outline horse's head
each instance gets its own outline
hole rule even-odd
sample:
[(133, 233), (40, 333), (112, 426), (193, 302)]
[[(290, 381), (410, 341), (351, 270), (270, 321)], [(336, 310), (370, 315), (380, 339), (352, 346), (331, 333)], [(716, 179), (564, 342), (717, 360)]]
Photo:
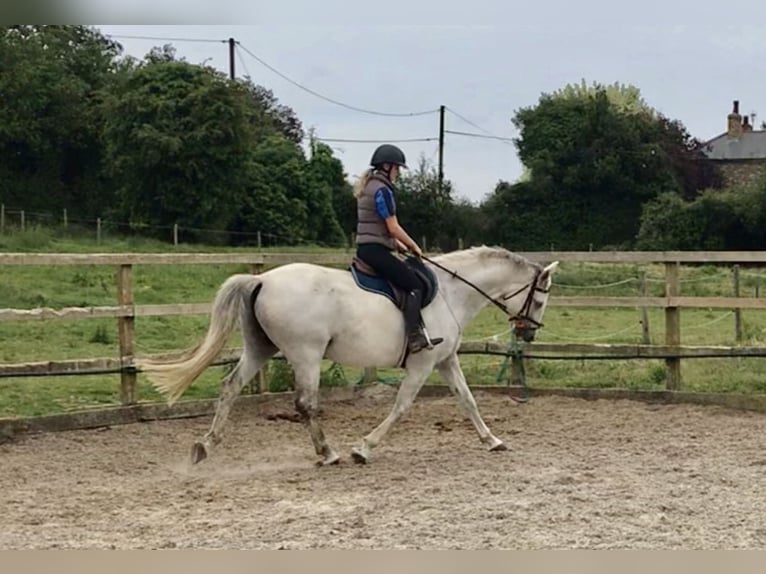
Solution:
[(516, 289), (503, 297), (504, 300), (514, 299), (515, 305), (508, 310), (516, 313), (509, 318), (514, 324), (514, 332), (526, 342), (530, 342), (534, 340), (538, 328), (543, 326), (542, 319), (547, 305), (553, 273), (558, 268), (558, 260), (541, 269), (536, 265), (529, 281), (520, 289)]
[[(470, 297), (484, 297), (483, 305), (488, 301), (496, 305), (508, 314), (514, 325), (515, 332), (527, 342), (533, 341), (537, 329), (542, 326), (542, 318), (547, 304), (553, 273), (558, 268), (558, 261), (554, 262), (545, 267), (526, 258), (500, 247), (480, 246), (454, 252), (438, 257), (438, 261), (429, 260), (451, 276), (470, 286), (477, 295), (463, 295), (464, 301)], [(466, 315), (469, 321), (474, 313)], [(473, 312), (479, 311), (478, 305)]]

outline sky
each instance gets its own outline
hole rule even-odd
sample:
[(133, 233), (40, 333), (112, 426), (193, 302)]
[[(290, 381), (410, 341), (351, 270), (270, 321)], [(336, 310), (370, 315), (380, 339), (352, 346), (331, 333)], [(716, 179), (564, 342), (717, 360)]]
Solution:
[[(445, 129), (509, 139), (519, 136), (510, 120), (519, 109), (536, 105), (541, 95), (573, 83), (631, 84), (639, 88), (645, 101), (662, 114), (681, 121), (693, 136), (704, 141), (723, 133), (733, 100), (740, 100), (740, 113), (756, 113), (756, 126), (766, 119), (766, 2), (744, 0), (715, 8), (700, 6), (701, 2), (648, 0), (622, 5), (616, 2), (545, 0), (515, 4), (508, 0), (478, 0), (449, 7), (443, 0), (352, 2), (341, 0), (265, 2), (217, 1), (196, 8), (185, 0), (166, 0), (160, 5), (143, 0), (115, 3), (78, 0), (82, 23), (91, 23), (123, 45), (126, 54), (142, 58), (152, 47), (172, 42), (179, 56), (193, 63), (206, 63), (229, 73), (228, 37), (237, 40), (236, 73), (272, 90), (279, 101), (295, 110), (305, 129), (314, 128), (319, 138), (399, 141), (432, 137), (431, 141), (398, 143), (414, 166), (422, 156), (437, 165), (439, 106), (446, 106)], [(457, 196), (479, 202), (500, 181), (515, 181), (523, 172), (513, 142), (446, 133), (443, 159), (445, 177), (452, 182)], [(377, 143), (329, 142), (351, 180), (363, 171)], [(180, 39), (174, 41), (132, 39), (125, 35)], [(376, 112), (372, 114), (331, 103), (326, 97), (351, 107)], [(391, 116), (378, 114), (407, 114), (430, 111), (418, 116)], [(211, 39), (219, 42), (188, 42), (181, 39)], [(240, 25), (204, 23), (236, 20)], [(121, 21), (127, 24), (100, 24), (96, 21)], [(305, 91), (280, 74), (323, 97)]]

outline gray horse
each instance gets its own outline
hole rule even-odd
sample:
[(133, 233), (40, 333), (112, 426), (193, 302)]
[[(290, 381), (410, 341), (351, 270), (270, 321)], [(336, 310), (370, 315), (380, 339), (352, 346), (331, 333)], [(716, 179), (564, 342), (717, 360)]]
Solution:
[(242, 388), (280, 350), (295, 374), (295, 406), (309, 432), (322, 465), (337, 463), (340, 457), (327, 442), (317, 417), (321, 362), (325, 358), (350, 367), (402, 367), (406, 370), (390, 414), (351, 451), (353, 460), (363, 464), (400, 416), (408, 410), (430, 373), (436, 368), (457, 396), (466, 415), (470, 418), (482, 442), (492, 451), (506, 450), (504, 443), (493, 435), (482, 419), (462, 371), (457, 353), (465, 327), (490, 302), (503, 309), (526, 333), (529, 341), (542, 322), (556, 261), (544, 267), (506, 249), (481, 246), (440, 255), (426, 261), (438, 282), (437, 294), (421, 313), (430, 332), (444, 339), (441, 344), (405, 357), (404, 316), (389, 298), (359, 288), (349, 271), (305, 263), (286, 264), (258, 275), (234, 274), (222, 284), (213, 303), (208, 333), (200, 343), (175, 360), (137, 359), (136, 366), (148, 375), (155, 387), (173, 404), (218, 355), (239, 321), (244, 343), (240, 361), (224, 381), (211, 428), (192, 448), (192, 464), (203, 460), (221, 440), (230, 409)]

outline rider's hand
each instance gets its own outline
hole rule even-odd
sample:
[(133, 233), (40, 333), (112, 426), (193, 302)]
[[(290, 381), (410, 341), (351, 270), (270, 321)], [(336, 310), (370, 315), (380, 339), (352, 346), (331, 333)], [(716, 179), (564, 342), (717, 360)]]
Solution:
[(418, 258), (422, 258), (423, 253), (419, 246), (416, 244), (412, 244), (414, 245), (410, 248), (414, 255), (416, 255)]

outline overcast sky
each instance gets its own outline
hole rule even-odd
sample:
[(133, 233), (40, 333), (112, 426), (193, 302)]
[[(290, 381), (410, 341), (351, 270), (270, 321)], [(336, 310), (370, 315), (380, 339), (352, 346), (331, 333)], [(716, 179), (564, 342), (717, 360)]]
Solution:
[[(448, 130), (516, 137), (511, 118), (519, 108), (535, 105), (541, 95), (580, 81), (637, 85), (647, 103), (669, 117), (680, 120), (695, 137), (705, 140), (724, 132), (732, 101), (738, 98), (742, 114), (755, 112), (758, 127), (766, 116), (766, 2), (745, 0), (715, 9), (695, 6), (699, 2), (647, 0), (609, 8), (592, 0), (540, 0), (513, 7), (508, 0), (474, 1), (449, 9), (443, 0), (352, 2), (337, 0), (277, 2), (210, 2), (204, 11), (180, 0), (166, 0), (159, 11), (140, 12), (147, 0), (136, 0), (118, 9), (87, 12), (103, 21), (252, 21), (254, 25), (96, 25), (105, 34), (222, 40), (234, 37), (241, 45), (235, 71), (272, 90), (280, 102), (293, 108), (307, 129), (314, 126), (320, 138), (391, 140), (438, 137), (438, 114), (410, 117), (377, 116), (341, 107), (299, 89), (247, 54), (245, 48), (287, 77), (320, 94), (358, 108), (387, 113), (406, 113), (435, 110), (442, 104), (471, 123), (448, 110), (445, 123)], [(513, 143), (447, 134), (444, 155), (445, 176), (453, 181), (458, 195), (477, 201), (492, 191), (498, 180), (513, 181), (522, 173)], [(193, 63), (207, 63), (228, 72), (228, 49), (224, 43), (172, 42), (180, 56)], [(350, 177), (364, 171), (375, 143), (331, 143)], [(436, 162), (438, 145), (435, 141), (400, 143), (413, 165), (421, 154)], [(141, 57), (163, 41), (116, 38), (130, 55)]]

